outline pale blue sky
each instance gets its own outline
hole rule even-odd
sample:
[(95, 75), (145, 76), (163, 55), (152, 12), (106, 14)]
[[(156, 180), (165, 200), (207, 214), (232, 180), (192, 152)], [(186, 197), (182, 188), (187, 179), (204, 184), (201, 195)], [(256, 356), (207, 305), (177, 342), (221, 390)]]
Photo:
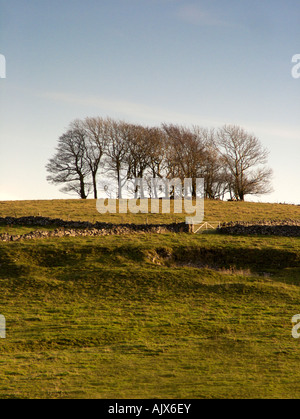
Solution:
[(51, 199), (68, 197), (46, 181), (45, 165), (54, 152), (57, 140), (73, 119), (88, 116), (107, 116), (150, 125), (158, 125), (163, 122), (194, 124), (207, 127), (218, 127), (224, 124), (237, 124), (257, 135), (264, 146), (270, 150), (269, 165), (274, 171), (274, 193), (255, 199), (260, 201), (300, 203), (299, 169), (300, 139), (300, 79), (291, 78), (292, 56), (300, 53), (300, 4), (298, 0), (112, 0), (0, 0), (0, 54), (5, 55), (7, 63), (7, 79), (0, 79), (0, 200), (13, 199)]

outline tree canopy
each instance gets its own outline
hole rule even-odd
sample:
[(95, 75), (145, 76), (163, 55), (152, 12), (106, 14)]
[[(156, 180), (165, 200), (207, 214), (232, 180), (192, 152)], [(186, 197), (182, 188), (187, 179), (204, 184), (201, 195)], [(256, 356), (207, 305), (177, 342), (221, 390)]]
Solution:
[[(109, 118), (94, 117), (94, 118), (77, 119), (70, 123), (68, 130), (59, 137), (55, 155), (51, 158), (46, 166), (48, 172), (47, 181), (62, 186), (61, 191), (67, 193), (75, 193), (85, 200), (92, 191), (95, 199), (97, 199), (99, 185), (112, 178), (116, 180), (118, 186), (115, 191), (115, 198), (122, 198), (122, 185), (129, 180), (137, 178), (167, 178), (192, 179), (192, 191), (195, 196), (195, 184), (197, 178), (204, 178), (204, 193), (206, 198), (215, 199), (223, 199), (227, 197), (234, 200), (244, 200), (246, 195), (261, 195), (272, 191), (271, 183), (272, 171), (267, 165), (268, 152), (257, 137), (238, 126), (226, 125), (218, 129), (210, 129), (197, 126), (189, 127), (165, 123), (158, 127), (150, 127)], [(157, 197), (157, 191), (152, 191)]]

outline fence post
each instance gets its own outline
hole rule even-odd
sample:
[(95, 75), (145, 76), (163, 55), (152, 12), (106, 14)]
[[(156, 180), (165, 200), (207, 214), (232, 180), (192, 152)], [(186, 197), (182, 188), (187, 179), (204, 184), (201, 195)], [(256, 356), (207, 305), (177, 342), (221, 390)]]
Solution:
[(189, 233), (194, 233), (194, 224), (189, 224)]

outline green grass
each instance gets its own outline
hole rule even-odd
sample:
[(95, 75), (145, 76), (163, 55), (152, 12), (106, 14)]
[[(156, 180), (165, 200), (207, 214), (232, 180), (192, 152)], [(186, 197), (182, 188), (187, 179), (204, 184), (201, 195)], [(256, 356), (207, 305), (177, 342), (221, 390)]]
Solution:
[(38, 226), (31, 226), (7, 225), (0, 225), (0, 234), (19, 235), (23, 235), (31, 232), (35, 230), (44, 231), (50, 231), (55, 229), (55, 226), (42, 226), (44, 227)]
[[(185, 220), (185, 214), (166, 214), (99, 214), (96, 209), (96, 201), (92, 199), (86, 200), (70, 200), (19, 201), (0, 201), (0, 217), (13, 216), (11, 217), (34, 216), (39, 216), (55, 218), (60, 218), (66, 220), (78, 220), (94, 222), (99, 221), (117, 223), (164, 223), (181, 222)], [(300, 219), (300, 206), (293, 205), (261, 203), (241, 202), (232, 202), (205, 200), (205, 220), (210, 221), (249, 221), (265, 219)]]
[[(0, 244), (0, 314), (5, 315), (7, 324), (6, 339), (0, 339), (0, 398), (298, 398), (300, 394), (299, 379), (300, 341), (291, 338), (292, 316), (300, 312), (300, 242), (299, 238), (269, 237), (236, 237), (207, 234), (194, 235), (186, 234), (139, 234), (132, 236), (114, 236), (87, 238), (50, 239)], [(230, 216), (224, 209), (230, 203), (219, 203), (223, 208), (215, 209), (216, 215)]]

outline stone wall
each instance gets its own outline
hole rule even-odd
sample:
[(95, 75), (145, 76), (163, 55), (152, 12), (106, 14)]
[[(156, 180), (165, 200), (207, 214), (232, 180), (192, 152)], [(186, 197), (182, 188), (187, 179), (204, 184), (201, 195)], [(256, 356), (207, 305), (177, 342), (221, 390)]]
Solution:
[(0, 241), (18, 241), (24, 239), (35, 239), (56, 237), (97, 236), (115, 235), (132, 234), (141, 232), (148, 233), (163, 233), (172, 232), (176, 233), (189, 231), (189, 226), (185, 223), (159, 224), (113, 224), (96, 222), (95, 224), (85, 221), (67, 221), (59, 219), (53, 219), (45, 217), (25, 217), (17, 218), (11, 217), (1, 218), (0, 216), (0, 225), (13, 226), (56, 227), (52, 230), (35, 230), (22, 235), (12, 235), (8, 233), (4, 233), (0, 234)]
[(271, 235), (275, 236), (296, 237), (300, 237), (300, 220), (261, 220), (263, 221), (251, 222), (235, 222), (223, 223), (217, 230), (217, 232), (222, 234), (239, 235)]
[[(45, 217), (38, 217), (30, 216), (18, 218), (10, 217), (0, 218), (0, 225), (11, 226), (19, 226), (34, 227), (34, 231), (21, 235), (12, 235), (8, 233), (4, 233), (0, 234), (0, 241), (17, 241), (25, 239), (36, 239), (56, 237), (98, 236), (131, 234), (140, 233), (166, 233), (170, 232), (177, 233), (184, 233), (191, 232), (191, 226), (185, 223), (157, 224), (116, 224), (96, 222), (97, 223), (91, 223), (87, 221), (68, 221), (60, 219), (53, 219)], [(293, 237), (300, 237), (300, 220), (263, 220), (255, 222), (231, 222), (222, 224), (217, 228), (216, 232), (221, 234), (240, 235), (267, 235)], [(39, 230), (35, 227), (53, 227), (53, 230)]]

